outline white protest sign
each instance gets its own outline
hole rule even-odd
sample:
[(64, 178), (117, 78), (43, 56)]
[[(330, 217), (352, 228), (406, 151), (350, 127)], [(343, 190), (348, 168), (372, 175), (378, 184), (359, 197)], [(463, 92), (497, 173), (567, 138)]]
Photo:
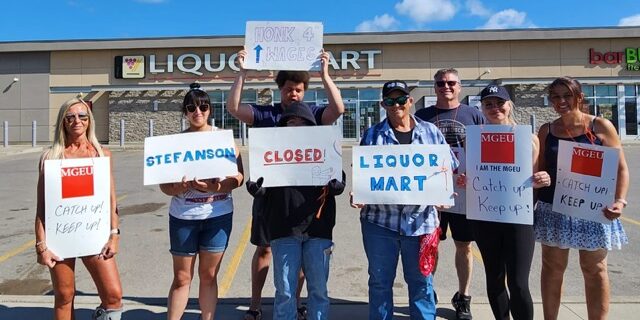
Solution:
[(234, 176), (238, 174), (236, 160), (235, 144), (231, 130), (215, 130), (217, 131), (193, 132), (170, 135), (150, 137), (145, 138), (144, 149), (144, 185), (149, 185), (182, 181), (184, 175), (189, 180), (195, 179), (222, 178), (229, 176)]
[(467, 163), (466, 198), (467, 218), (475, 220), (532, 225), (533, 221), (532, 154), (532, 140), (531, 127), (527, 125), (481, 125), (466, 126), (466, 141)]
[(619, 155), (619, 150), (615, 148), (559, 140), (557, 171), (552, 211), (583, 219), (607, 224), (611, 222), (604, 216), (603, 209), (613, 203), (615, 196)]
[(285, 186), (320, 186), (325, 185), (332, 179), (342, 180), (342, 165), (341, 128), (337, 126), (308, 126), (302, 127), (249, 128), (250, 141), (249, 150), (251, 180), (256, 182), (259, 177), (264, 177), (263, 187)]
[[(443, 211), (460, 214), (466, 214), (466, 187), (461, 187), (454, 183), (454, 191), (458, 194), (454, 199), (455, 205), (449, 208), (443, 210)], [(458, 147), (451, 147), (451, 149), (454, 154), (459, 161), (459, 167), (453, 171), (453, 182), (457, 181), (458, 176), (466, 172), (466, 164), (465, 153), (464, 148)]]
[(294, 22), (272, 21), (247, 21), (246, 26), (244, 49), (248, 52), (245, 61), (245, 68), (256, 70), (298, 70), (307, 71), (320, 69), (320, 61), (319, 56), (323, 47), (323, 25), (319, 22)]
[(110, 157), (100, 157), (98, 158), (87, 158), (56, 160), (46, 160), (44, 164), (45, 218), (46, 245), (52, 252), (61, 258), (79, 257), (99, 254), (108, 240), (110, 233), (110, 195), (111, 191), (110, 168)]
[(353, 166), (353, 202), (364, 204), (396, 204), (419, 205), (454, 205), (453, 195), (454, 189), (452, 177), (452, 159), (450, 145), (442, 144), (435, 145), (419, 144), (402, 145), (354, 146), (352, 162)]

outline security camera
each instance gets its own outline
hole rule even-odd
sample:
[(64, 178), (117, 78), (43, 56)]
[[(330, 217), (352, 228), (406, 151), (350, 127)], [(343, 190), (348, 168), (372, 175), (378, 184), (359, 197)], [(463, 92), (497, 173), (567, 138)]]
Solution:
[(18, 82), (20, 79), (18, 77), (14, 77), (13, 80), (13, 82)]
[(491, 69), (486, 69), (485, 72), (486, 73), (488, 74), (491, 73)]

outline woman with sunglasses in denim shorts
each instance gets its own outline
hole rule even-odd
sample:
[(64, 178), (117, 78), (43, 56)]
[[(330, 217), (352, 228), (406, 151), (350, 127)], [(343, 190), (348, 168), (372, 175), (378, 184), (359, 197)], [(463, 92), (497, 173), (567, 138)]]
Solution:
[[(199, 255), (198, 272), (200, 285), (199, 290), (199, 301), (202, 319), (208, 320), (213, 319), (218, 296), (217, 275), (224, 253), (227, 247), (232, 227), (233, 205), (231, 191), (241, 185), (243, 180), (243, 169), (239, 152), (236, 150), (237, 157), (238, 175), (220, 179), (187, 180), (185, 176), (181, 182), (161, 184), (160, 189), (166, 194), (172, 196), (169, 213), (169, 221), (170, 251), (173, 257), (173, 280), (169, 291), (167, 319), (181, 319), (188, 301), (190, 285), (193, 278), (196, 259)], [(210, 96), (195, 83), (190, 85), (190, 89), (185, 96), (182, 111), (190, 126), (183, 132), (202, 132), (216, 130), (207, 123), (211, 112)]]

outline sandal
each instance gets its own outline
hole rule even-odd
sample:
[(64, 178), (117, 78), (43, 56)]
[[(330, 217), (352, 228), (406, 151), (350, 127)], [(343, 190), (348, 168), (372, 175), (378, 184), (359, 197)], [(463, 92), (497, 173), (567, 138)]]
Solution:
[(307, 320), (307, 308), (304, 306), (297, 308), (297, 320)]
[(252, 310), (251, 309), (247, 310), (244, 316), (243, 320), (261, 320), (262, 318), (262, 313), (261, 309), (256, 310)]

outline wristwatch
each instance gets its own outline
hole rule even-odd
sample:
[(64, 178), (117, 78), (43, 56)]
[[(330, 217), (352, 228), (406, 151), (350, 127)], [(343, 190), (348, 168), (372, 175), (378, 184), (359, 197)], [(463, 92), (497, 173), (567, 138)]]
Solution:
[(110, 234), (113, 235), (120, 235), (120, 233), (121, 233), (119, 228), (113, 228), (115, 229), (111, 229)]

